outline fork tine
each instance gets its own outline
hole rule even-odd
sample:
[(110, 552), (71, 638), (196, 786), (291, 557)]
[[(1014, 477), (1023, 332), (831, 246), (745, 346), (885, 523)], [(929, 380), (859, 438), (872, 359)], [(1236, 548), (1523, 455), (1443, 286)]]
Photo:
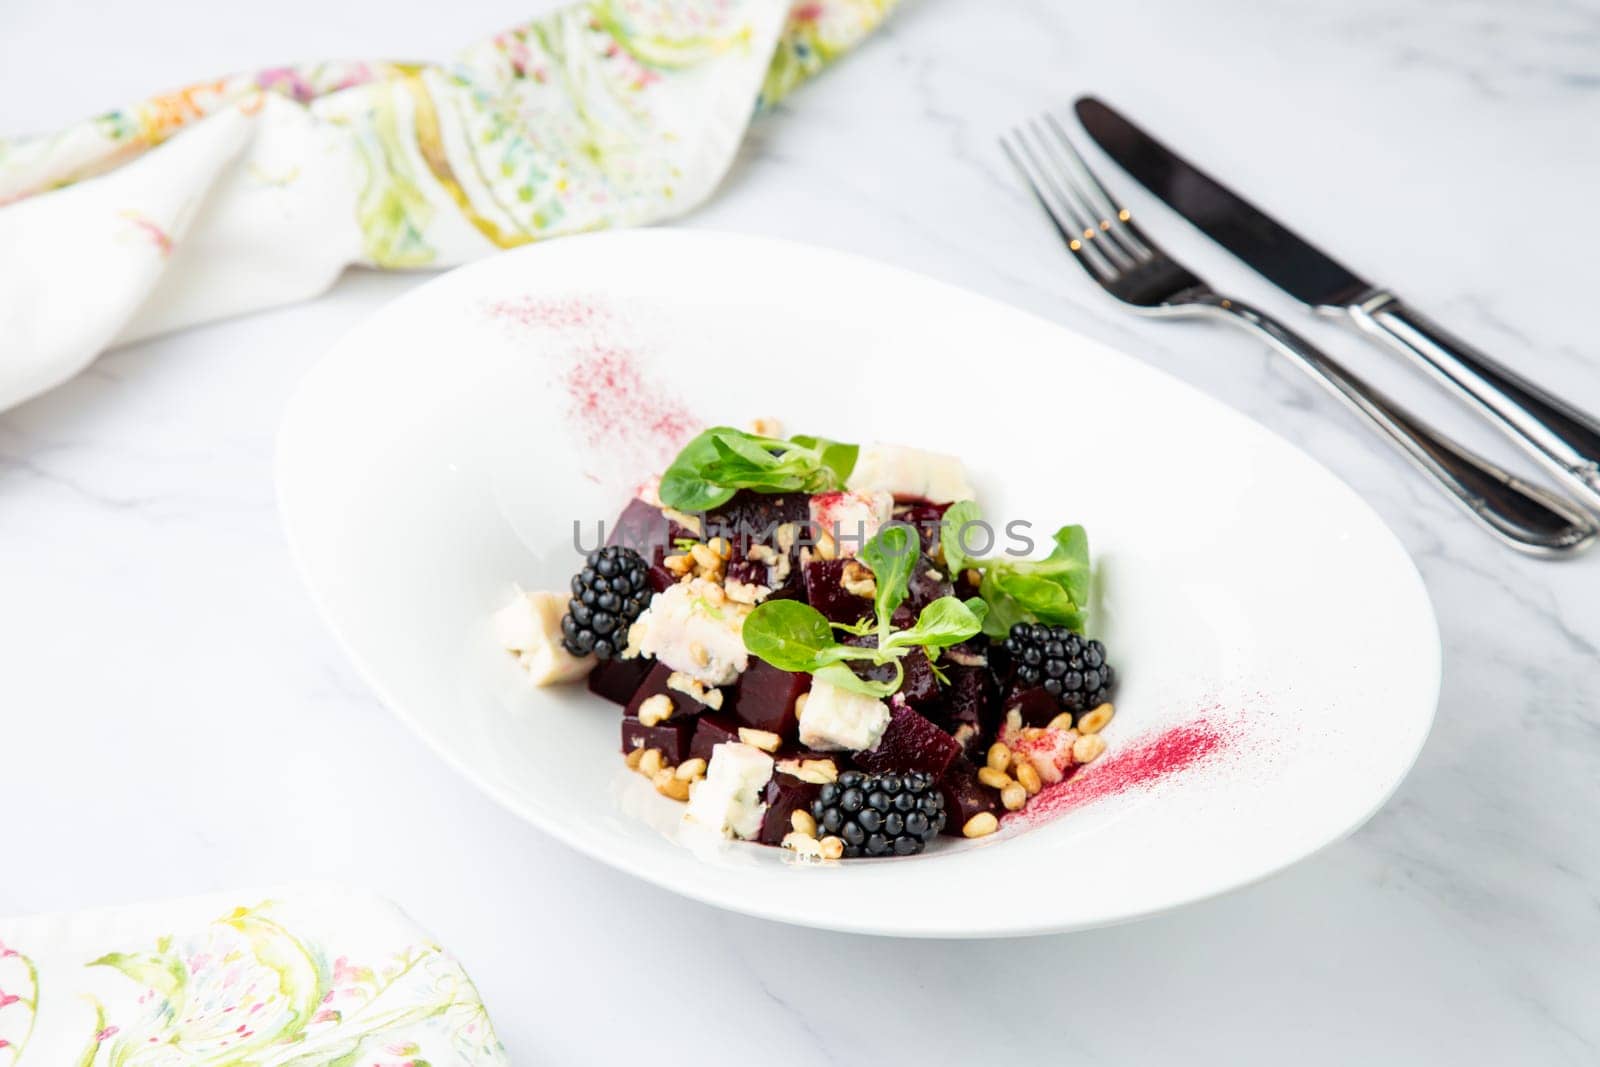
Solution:
[(1069, 144), (1065, 154), (1036, 119), (1029, 122), (1029, 130), (1052, 164), (1052, 179), (1073, 206), (1074, 217), (1079, 221), (1085, 240), (1094, 242), (1102, 253), (1121, 271), (1130, 270), (1138, 264), (1138, 258), (1130, 249), (1112, 239), (1109, 235), (1110, 228), (1107, 220), (1097, 217), (1102, 214), (1093, 204), (1073, 175), (1074, 168), (1068, 156), (1071, 151)]
[(1098, 228), (1107, 239), (1105, 243), (1118, 248), (1136, 264), (1148, 260), (1153, 254), (1152, 249), (1131, 221), (1131, 213), (1117, 203), (1072, 143), (1066, 132), (1054, 115), (1047, 112), (1042, 119), (1055, 135), (1052, 141), (1058, 164), (1067, 173), (1077, 173), (1083, 181), (1067, 179), (1091, 216), (1098, 216)]
[(1119, 268), (1088, 240), (1084, 238), (1085, 222), (1076, 217), (1076, 210), (1060, 192), (1047, 169), (1042, 165), (1020, 128), (1014, 128), (1009, 136), (1001, 136), (1000, 145), (1050, 219), (1064, 243), (1096, 280), (1103, 283), (1115, 279), (1120, 273)]

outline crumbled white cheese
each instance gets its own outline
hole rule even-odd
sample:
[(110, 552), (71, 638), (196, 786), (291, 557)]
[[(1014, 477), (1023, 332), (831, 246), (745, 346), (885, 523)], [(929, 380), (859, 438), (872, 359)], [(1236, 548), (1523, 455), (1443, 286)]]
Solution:
[(901, 498), (918, 498), (937, 504), (976, 499), (964, 466), (959, 458), (897, 445), (871, 444), (862, 448), (847, 485), (852, 490), (882, 490)]
[(496, 613), (492, 621), (496, 642), (503, 648), (513, 653), (534, 684), (541, 686), (577, 680), (585, 676), (595, 662), (594, 656), (574, 657), (561, 645), (561, 620), (566, 611), (571, 594), (541, 591), (525, 592), (518, 588), (512, 601)]
[(628, 643), (629, 653), (654, 656), (658, 661), (711, 687), (732, 684), (749, 663), (742, 637), (743, 622), (753, 608), (728, 599), (721, 585), (703, 578), (693, 578), (654, 595), (648, 608), (630, 628)]
[(799, 739), (802, 745), (821, 751), (861, 751), (875, 747), (884, 734), (891, 717), (890, 709), (884, 702), (867, 695), (838, 687), (817, 678), (799, 714)]
[(821, 541), (825, 535), (837, 541), (836, 553), (839, 558), (853, 556), (891, 519), (894, 500), (890, 492), (877, 490), (847, 491), (822, 493), (812, 496), (809, 503), (812, 539)]
[(719, 832), (743, 839), (750, 839), (758, 836), (766, 807), (761, 795), (773, 774), (774, 760), (770, 755), (751, 745), (733, 742), (714, 745), (704, 778), (691, 786), (686, 818)]

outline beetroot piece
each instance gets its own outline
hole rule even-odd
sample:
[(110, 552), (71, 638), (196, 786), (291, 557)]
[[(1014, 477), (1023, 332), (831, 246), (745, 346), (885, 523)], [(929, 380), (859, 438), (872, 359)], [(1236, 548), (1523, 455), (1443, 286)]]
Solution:
[(1000, 709), (997, 687), (987, 667), (952, 665), (945, 668), (951, 681), (944, 694), (942, 723), (954, 734), (965, 738), (965, 755), (980, 759), (997, 731), (1000, 719)]
[[(898, 693), (909, 703), (919, 707), (931, 704), (939, 699), (940, 690), (937, 678), (924, 650), (919, 647), (914, 647), (900, 660), (905, 673)], [(852, 670), (859, 676), (868, 680), (888, 682), (894, 678), (894, 667), (890, 664), (877, 665), (862, 661), (849, 661)], [(868, 648), (877, 647), (877, 634), (839, 634), (839, 643)]]
[(876, 748), (856, 754), (855, 763), (861, 769), (872, 773), (924, 771), (938, 779), (961, 753), (961, 746), (947, 733), (897, 698), (892, 703), (892, 718)]
[(1002, 705), (1003, 711), (1018, 709), (1021, 713), (1022, 723), (1026, 726), (1045, 726), (1063, 710), (1057, 700), (1041, 687), (1019, 688), (1012, 686), (1006, 695)]
[(768, 587), (772, 591), (767, 599), (799, 599), (804, 597), (804, 582), (797, 543), (791, 544), (787, 552), (787, 567), (748, 558), (751, 546), (761, 545), (778, 550), (776, 528), (785, 523), (797, 524), (802, 534), (809, 519), (809, 497), (803, 493), (767, 494), (742, 489), (724, 505), (706, 516), (706, 537), (723, 536), (733, 547), (727, 574), (737, 580)]
[(919, 556), (908, 582), (907, 596), (902, 607), (909, 608), (914, 618), (922, 609), (935, 600), (953, 594), (953, 584), (926, 556)]
[(674, 765), (680, 764), (691, 755), (691, 740), (695, 732), (695, 720), (691, 718), (673, 718), (648, 727), (641, 724), (635, 717), (623, 717), (621, 728), (622, 753), (626, 754), (638, 748), (657, 748), (662, 750), (664, 760)]
[(810, 674), (785, 672), (753, 656), (748, 668), (740, 675), (731, 710), (744, 725), (778, 734), (783, 739), (796, 737), (798, 725), (795, 703), (800, 695), (809, 691), (811, 683)]
[(937, 541), (943, 516), (950, 504), (936, 504), (921, 500), (896, 503), (893, 514), (896, 521), (908, 524), (916, 528), (920, 538), (923, 552), (930, 552)]
[(661, 592), (673, 585), (678, 578), (663, 567), (662, 561), (676, 539), (695, 539), (693, 532), (668, 519), (662, 510), (636, 498), (628, 503), (610, 529), (606, 545), (623, 545), (639, 553), (650, 565), (650, 584), (654, 591)]
[(706, 705), (688, 694), (668, 687), (667, 680), (674, 672), (672, 668), (660, 662), (656, 662), (627, 704), (625, 714), (637, 718), (640, 705), (647, 699), (658, 694), (664, 694), (672, 701), (674, 709), (673, 717), (692, 716), (706, 709)]
[(832, 622), (852, 624), (873, 616), (874, 610), (872, 600), (845, 590), (841, 583), (843, 573), (850, 560), (839, 559), (835, 560), (812, 560), (803, 567), (806, 599), (812, 607)]
[(977, 779), (977, 767), (964, 756), (958, 756), (949, 766), (940, 780), (938, 788), (945, 799), (946, 820), (942, 833), (949, 836), (962, 836), (962, 829), (973, 816), (985, 812), (998, 815), (1000, 811), (997, 792), (983, 786)]
[(791, 815), (795, 810), (807, 810), (820, 791), (820, 786), (806, 782), (789, 774), (779, 772), (774, 774), (765, 787), (763, 798), (768, 806), (764, 815), (759, 837), (761, 843), (769, 845), (780, 845), (784, 837), (792, 830)]
[(738, 721), (730, 714), (723, 712), (707, 712), (693, 720), (696, 724), (690, 751), (690, 758), (697, 757), (710, 761), (714, 746), (718, 744), (738, 741)]
[(618, 704), (627, 705), (650, 671), (655, 661), (643, 658), (615, 659), (600, 661), (589, 674), (587, 684), (592, 693)]

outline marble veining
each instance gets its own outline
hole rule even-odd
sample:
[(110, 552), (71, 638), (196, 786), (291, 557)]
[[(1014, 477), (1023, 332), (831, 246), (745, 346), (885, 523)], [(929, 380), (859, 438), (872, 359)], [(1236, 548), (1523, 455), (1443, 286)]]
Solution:
[[(758, 123), (723, 191), (685, 224), (794, 237), (899, 263), (1019, 306), (1128, 350), (1254, 417), (1316, 456), (1370, 499), (1414, 555), (1438, 610), (1446, 669), (1439, 719), (1415, 770), (1391, 803), (1353, 837), (1254, 888), (1126, 927), (1014, 942), (891, 942), (776, 926), (675, 899), (574, 854), (497, 809), (422, 748), (368, 693), (314, 616), (277, 531), (271, 476), (273, 436), (286, 396), (332, 338), (418, 280), (355, 271), (324, 299), (123, 348), (65, 387), (0, 417), (0, 913), (61, 909), (303, 878), (335, 878), (387, 892), (454, 949), (476, 979), (517, 1062), (609, 1063), (677, 1056), (663, 1038), (710, 1014), (719, 1029), (692, 1037), (696, 1062), (1473, 1063), (1589, 1064), (1600, 1060), (1600, 721), (1594, 683), (1600, 640), (1600, 555), (1559, 566), (1520, 559), (1489, 541), (1298, 372), (1247, 337), (1213, 327), (1142, 322), (1125, 315), (1072, 268), (993, 144), (1008, 123), (1093, 89), (1358, 267), (1577, 402), (1600, 408), (1600, 354), (1588, 305), (1600, 224), (1600, 9), (1590, 0), (1303, 4), (910, 0), (884, 34)], [(427, 54), (528, 14), (529, 3), (497, 0), (449, 34), (437, 8), (350, 3), (361, 19), (292, 0), (244, 40), (195, 0), (172, 5), (180, 34), (162, 34), (136, 10), (104, 6), (88, 31), (58, 5), (22, 0), (0, 12), (0, 129), (44, 128), (190, 77), (307, 54)], [(1214, 282), (1282, 316), (1359, 370), (1497, 458), (1527, 468), (1423, 378), (1329, 324), (1314, 322), (1125, 183), (1120, 187), (1152, 233)]]

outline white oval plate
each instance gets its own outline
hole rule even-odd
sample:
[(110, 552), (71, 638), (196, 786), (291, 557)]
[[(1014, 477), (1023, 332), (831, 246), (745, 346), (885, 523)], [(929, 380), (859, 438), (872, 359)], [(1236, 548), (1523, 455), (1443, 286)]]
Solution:
[[(1240, 886), (1275, 872), (1349, 833), (1380, 808), (1412, 764), (1430, 727), (1440, 678), (1437, 631), (1420, 577), (1394, 537), (1356, 494), (1308, 457), (1246, 418), (1131, 358), (1024, 313), (894, 268), (807, 246), (700, 232), (648, 230), (572, 238), (495, 257), (424, 284), (345, 337), (307, 378), (287, 413), (277, 452), (280, 504), (292, 549), (327, 620), (378, 694), (446, 760), (510, 809), (581, 851), (670, 890), (743, 913), (839, 930), (915, 936), (994, 936), (1065, 930), (1131, 919)], [(976, 843), (945, 838), (920, 857), (802, 867), (780, 850), (683, 834), (680, 808), (626, 771), (618, 754), (618, 709), (577, 687), (533, 691), (489, 639), (486, 621), (513, 586), (561, 589), (577, 566), (572, 524), (611, 520), (638, 479), (661, 465), (697, 421), (740, 423), (759, 415), (780, 416), (791, 431), (911, 444), (963, 456), (990, 517), (1031, 521), (1041, 539), (1063, 521), (1088, 526), (1103, 590), (1092, 623), (1121, 671), (1109, 752), (1054, 800), (1055, 817), (1020, 820)]]

